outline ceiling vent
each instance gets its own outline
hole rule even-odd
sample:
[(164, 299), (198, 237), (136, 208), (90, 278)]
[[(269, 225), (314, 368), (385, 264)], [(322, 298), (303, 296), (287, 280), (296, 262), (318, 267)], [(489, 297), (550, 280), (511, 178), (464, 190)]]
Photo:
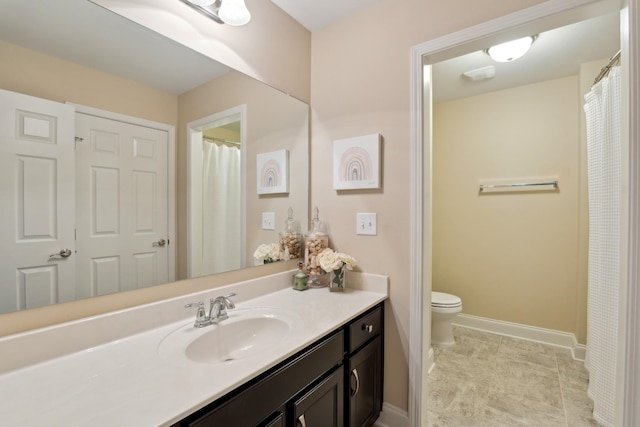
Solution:
[(462, 73), (462, 77), (466, 80), (471, 81), (479, 81), (493, 78), (496, 74), (495, 66), (488, 66), (472, 70)]

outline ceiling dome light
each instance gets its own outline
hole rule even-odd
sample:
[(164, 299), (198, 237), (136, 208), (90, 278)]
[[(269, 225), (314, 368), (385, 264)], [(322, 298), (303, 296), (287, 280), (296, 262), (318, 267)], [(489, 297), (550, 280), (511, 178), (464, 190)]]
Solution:
[(198, 6), (210, 6), (214, 4), (216, 0), (187, 0), (191, 3)]
[(497, 45), (490, 47), (486, 51), (492, 59), (498, 62), (510, 62), (523, 56), (529, 49), (535, 39), (535, 36), (529, 36), (518, 39)]
[(219, 17), (227, 24), (234, 26), (239, 26), (247, 24), (251, 20), (251, 15), (244, 2), (244, 0), (224, 0), (220, 6)]

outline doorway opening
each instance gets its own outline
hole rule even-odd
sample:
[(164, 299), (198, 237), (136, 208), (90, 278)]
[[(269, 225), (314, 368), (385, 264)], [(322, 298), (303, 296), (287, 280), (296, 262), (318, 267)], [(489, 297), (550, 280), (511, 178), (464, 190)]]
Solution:
[(245, 250), (245, 192), (244, 188), (246, 155), (246, 106), (239, 106), (200, 119), (188, 124), (188, 208), (187, 277), (196, 277), (244, 268)]
[[(603, 2), (585, 1), (572, 7), (553, 2), (502, 18), (414, 47), (412, 51), (412, 165), (413, 183), (411, 196), (412, 206), (412, 241), (411, 272), (410, 355), (409, 368), (410, 388), (409, 413), (411, 425), (423, 425), (427, 418), (425, 402), (427, 393), (423, 386), (428, 370), (433, 362), (429, 349), (430, 337), (430, 305), (432, 262), (431, 256), (432, 230), (432, 143), (432, 95), (434, 82), (431, 77), (431, 65), (444, 60), (482, 49), (509, 38), (515, 38), (579, 21), (587, 16), (593, 16), (619, 9), (620, 2)], [(627, 383), (627, 395), (623, 391), (626, 384), (623, 378), (619, 389), (620, 393), (617, 411), (632, 413), (633, 405), (622, 405), (625, 399), (638, 400), (637, 391)], [(631, 45), (634, 50), (630, 55), (629, 34), (625, 32), (626, 25), (622, 25), (622, 54), (628, 58), (626, 66), (633, 63), (637, 48)], [(632, 288), (627, 289), (625, 284), (621, 290), (621, 299), (629, 295), (633, 301), (631, 307), (638, 302)], [(633, 361), (619, 362), (618, 377), (623, 376), (633, 365)], [(624, 306), (620, 313), (620, 322), (630, 326)], [(625, 351), (625, 331), (621, 331), (620, 351)], [(626, 109), (622, 115), (627, 124), (631, 113)], [(631, 170), (637, 163), (635, 157), (631, 156)], [(634, 197), (637, 188), (630, 188), (630, 197)], [(630, 215), (632, 222), (626, 227), (633, 227), (635, 217)], [(637, 348), (637, 343), (631, 340), (632, 348)], [(632, 106), (637, 95), (632, 93)], [(627, 70), (629, 75), (633, 75), (635, 70)], [(636, 317), (629, 321), (638, 323)], [(594, 6), (601, 6), (597, 11)], [(635, 132), (632, 125), (631, 134)], [(630, 336), (627, 330), (626, 339)]]

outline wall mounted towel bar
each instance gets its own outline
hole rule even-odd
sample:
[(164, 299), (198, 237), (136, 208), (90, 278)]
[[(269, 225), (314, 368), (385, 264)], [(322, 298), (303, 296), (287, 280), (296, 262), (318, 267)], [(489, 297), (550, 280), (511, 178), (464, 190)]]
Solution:
[(542, 190), (546, 189), (553, 190), (558, 189), (559, 185), (557, 180), (552, 181), (542, 182), (515, 183), (501, 184), (480, 184), (479, 189), (479, 193), (484, 193), (494, 191), (517, 191), (521, 189), (526, 190), (524, 189), (533, 190), (531, 189)]

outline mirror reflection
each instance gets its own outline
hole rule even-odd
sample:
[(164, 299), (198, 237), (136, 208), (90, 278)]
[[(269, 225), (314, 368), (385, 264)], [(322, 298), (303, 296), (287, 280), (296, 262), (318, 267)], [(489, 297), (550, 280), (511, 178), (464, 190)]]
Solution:
[[(0, 0), (0, 53), (3, 58), (0, 79), (3, 131), (1, 135), (3, 180), (1, 196), (6, 207), (0, 217), (0, 238), (6, 254), (0, 267), (0, 313), (144, 287), (185, 278), (254, 266), (253, 252), (260, 243), (277, 242), (277, 232), (282, 230), (290, 206), (305, 230), (308, 216), (308, 105), (85, 0), (60, 0), (53, 5), (30, 8), (26, 1)], [(256, 154), (287, 149), (290, 185), (287, 193), (257, 195)], [(227, 160), (215, 168), (213, 149), (230, 151), (236, 158), (234, 166)], [(275, 214), (274, 230), (263, 230), (260, 221), (263, 211)], [(235, 183), (221, 183), (211, 178), (219, 168), (223, 178), (235, 177)], [(197, 171), (210, 179), (193, 180)], [(216, 194), (234, 199), (223, 203)]]

